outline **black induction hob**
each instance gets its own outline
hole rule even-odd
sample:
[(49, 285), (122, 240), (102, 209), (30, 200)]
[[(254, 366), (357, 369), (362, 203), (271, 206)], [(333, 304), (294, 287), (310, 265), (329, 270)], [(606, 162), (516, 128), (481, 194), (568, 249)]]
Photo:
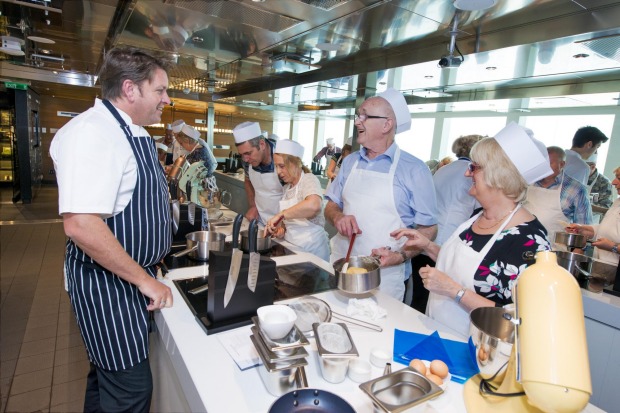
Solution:
[[(214, 299), (218, 302), (223, 301), (223, 293), (228, 271), (219, 271), (216, 279), (210, 281), (208, 276), (173, 281), (188, 306), (199, 324), (207, 334), (213, 334), (246, 325), (251, 324), (251, 317), (256, 315), (256, 310), (258, 306), (271, 304), (275, 301), (316, 293), (336, 288), (335, 278), (326, 271), (312, 263), (301, 263), (269, 268), (267, 257), (262, 258), (258, 282), (256, 291), (262, 298), (254, 295), (246, 288), (247, 280), (247, 266), (245, 256), (232, 300), (226, 310), (220, 305), (216, 306), (208, 300)], [(194, 294), (189, 291), (206, 285), (210, 286), (215, 285), (216, 291), (207, 290)], [(227, 312), (234, 315), (228, 319), (219, 316)], [(237, 308), (232, 307), (232, 313), (230, 306), (241, 306)]]

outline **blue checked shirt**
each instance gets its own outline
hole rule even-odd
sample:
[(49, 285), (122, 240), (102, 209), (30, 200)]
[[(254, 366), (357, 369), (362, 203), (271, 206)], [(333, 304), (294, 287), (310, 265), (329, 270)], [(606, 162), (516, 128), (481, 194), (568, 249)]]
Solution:
[[(565, 174), (561, 174), (556, 177), (554, 182), (546, 189), (556, 189), (558, 185), (562, 184), (560, 195), (560, 202), (564, 215), (569, 218), (571, 222), (591, 225), (593, 220), (591, 206), (589, 199), (587, 187), (578, 181)], [(540, 181), (534, 184), (534, 186), (541, 187)]]

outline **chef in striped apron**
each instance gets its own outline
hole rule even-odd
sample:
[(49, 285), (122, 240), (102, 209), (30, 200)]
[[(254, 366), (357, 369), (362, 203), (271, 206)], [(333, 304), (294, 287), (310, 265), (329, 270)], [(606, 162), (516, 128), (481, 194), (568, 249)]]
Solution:
[(167, 188), (163, 170), (158, 161), (154, 141), (142, 126), (160, 122), (163, 107), (169, 104), (166, 62), (133, 48), (116, 48), (107, 54), (100, 76), (103, 100), (97, 99), (93, 107), (73, 119), (56, 134), (50, 147), (50, 153), (54, 161), (59, 187), (59, 211), (63, 218), (65, 232), (69, 238), (66, 250), (65, 271), (70, 299), (92, 366), (88, 376), (84, 412), (149, 412), (152, 390), (152, 380), (148, 357), (149, 311), (172, 306), (171, 290), (156, 279), (156, 264), (168, 253), (172, 239)]

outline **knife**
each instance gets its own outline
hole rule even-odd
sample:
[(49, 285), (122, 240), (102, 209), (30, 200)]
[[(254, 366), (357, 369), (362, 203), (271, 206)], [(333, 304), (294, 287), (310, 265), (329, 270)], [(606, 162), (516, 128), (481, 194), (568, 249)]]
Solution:
[(255, 292), (257, 281), (260, 262), (260, 255), (258, 252), (257, 247), (258, 225), (257, 220), (253, 219), (250, 223), (248, 231), (249, 264), (247, 284), (248, 288), (253, 292)]
[(233, 251), (232, 249), (231, 263), (224, 295), (224, 308), (226, 308), (231, 299), (235, 289), (238, 277), (243, 256), (243, 253), (239, 247), (239, 234), (241, 225), (243, 218), (243, 214), (238, 214), (233, 223), (232, 243)]

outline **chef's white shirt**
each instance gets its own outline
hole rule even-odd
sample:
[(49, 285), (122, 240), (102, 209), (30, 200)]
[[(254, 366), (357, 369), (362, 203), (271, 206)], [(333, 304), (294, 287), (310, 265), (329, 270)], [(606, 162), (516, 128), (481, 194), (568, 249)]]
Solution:
[[(94, 106), (71, 120), (55, 134), (50, 146), (50, 154), (53, 160), (59, 189), (59, 213), (94, 213), (106, 218), (113, 216), (124, 210), (131, 199), (137, 178), (137, 163), (131, 147), (122, 128), (100, 99), (96, 99)], [(140, 126), (132, 124), (130, 116), (117, 108), (120, 115), (130, 127), (133, 136), (149, 136), (148, 132)]]

